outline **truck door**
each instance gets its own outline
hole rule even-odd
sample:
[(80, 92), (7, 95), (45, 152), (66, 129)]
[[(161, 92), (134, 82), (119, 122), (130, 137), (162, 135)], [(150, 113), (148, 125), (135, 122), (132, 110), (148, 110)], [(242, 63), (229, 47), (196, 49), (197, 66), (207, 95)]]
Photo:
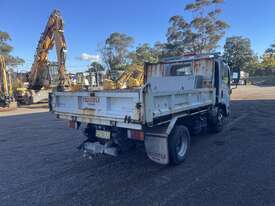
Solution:
[(220, 63), (221, 69), (220, 67), (221, 71), (221, 103), (222, 103), (226, 106), (227, 112), (227, 113), (229, 112), (230, 102), (230, 92), (231, 94), (230, 85), (230, 71), (228, 66), (222, 62)]

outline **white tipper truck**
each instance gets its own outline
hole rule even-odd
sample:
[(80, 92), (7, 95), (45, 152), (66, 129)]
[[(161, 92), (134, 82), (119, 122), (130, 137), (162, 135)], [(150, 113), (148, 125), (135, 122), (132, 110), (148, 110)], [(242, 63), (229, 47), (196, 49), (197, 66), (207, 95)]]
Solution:
[(144, 142), (146, 152), (148, 157), (155, 162), (162, 164), (179, 164), (185, 160), (190, 148), (190, 136), (197, 135), (203, 131), (209, 131), (218, 132), (222, 130), (224, 121), (230, 114), (230, 70), (221, 57), (217, 54), (202, 54), (172, 58), (167, 58), (162, 60), (156, 64), (145, 63), (144, 70), (144, 84), (141, 88), (114, 90), (104, 90), (71, 92), (67, 91), (63, 92), (54, 92), (49, 95), (49, 103), (50, 111), (57, 115), (57, 118), (69, 120), (70, 125), (77, 128), (84, 123), (86, 128), (84, 132), (87, 138), (80, 147), (85, 153), (91, 155), (99, 153), (113, 155), (118, 155), (119, 153), (132, 148), (136, 141), (140, 141)]

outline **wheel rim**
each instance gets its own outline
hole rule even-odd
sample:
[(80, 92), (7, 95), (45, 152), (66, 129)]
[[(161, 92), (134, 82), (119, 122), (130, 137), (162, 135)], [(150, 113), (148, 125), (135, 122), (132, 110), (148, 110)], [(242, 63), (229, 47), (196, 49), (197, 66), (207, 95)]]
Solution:
[(223, 116), (222, 112), (219, 112), (218, 117), (218, 125), (221, 126), (222, 126), (223, 120)]
[(182, 135), (179, 139), (176, 149), (177, 153), (177, 155), (183, 157), (186, 153), (188, 145), (187, 137), (184, 135)]

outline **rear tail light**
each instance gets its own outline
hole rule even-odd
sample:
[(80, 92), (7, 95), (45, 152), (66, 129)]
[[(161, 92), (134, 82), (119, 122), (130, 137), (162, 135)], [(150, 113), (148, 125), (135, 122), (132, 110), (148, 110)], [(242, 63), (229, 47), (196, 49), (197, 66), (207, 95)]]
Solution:
[(135, 140), (144, 141), (144, 133), (143, 131), (133, 130), (128, 130), (128, 138), (131, 139)]
[(68, 124), (69, 128), (71, 128), (75, 129), (76, 127), (76, 122), (72, 120), (69, 120)]

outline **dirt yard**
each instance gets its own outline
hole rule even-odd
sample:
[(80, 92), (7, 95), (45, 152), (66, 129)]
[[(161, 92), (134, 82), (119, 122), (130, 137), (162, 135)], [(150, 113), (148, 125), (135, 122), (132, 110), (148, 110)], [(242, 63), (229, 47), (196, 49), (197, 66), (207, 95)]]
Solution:
[(11, 111), (8, 111), (0, 112), (0, 117), (7, 116), (12, 116), (28, 114), (39, 113), (44, 112), (48, 112), (49, 110), (48, 108), (48, 104), (35, 104), (33, 105), (25, 105), (18, 107), (15, 109)]
[(96, 157), (91, 160), (83, 158), (82, 153), (75, 148), (85, 139), (80, 131), (68, 129), (66, 122), (56, 119), (54, 115), (48, 112), (46, 106), (36, 106), (20, 108), (13, 112), (0, 114), (0, 194), (1, 206), (9, 205), (13, 206), (32, 205), (120, 205), (224, 205), (275, 205), (275, 87), (238, 86), (232, 93), (232, 116), (224, 131), (216, 135), (208, 134), (192, 139), (191, 151), (185, 163), (176, 167), (161, 166), (152, 162), (148, 159), (142, 146), (138, 147), (135, 151), (117, 158), (102, 156)]
[(231, 99), (234, 100), (275, 100), (275, 87), (262, 87), (250, 85), (248, 86), (238, 86), (236, 90), (234, 87), (233, 85), (233, 87)]

